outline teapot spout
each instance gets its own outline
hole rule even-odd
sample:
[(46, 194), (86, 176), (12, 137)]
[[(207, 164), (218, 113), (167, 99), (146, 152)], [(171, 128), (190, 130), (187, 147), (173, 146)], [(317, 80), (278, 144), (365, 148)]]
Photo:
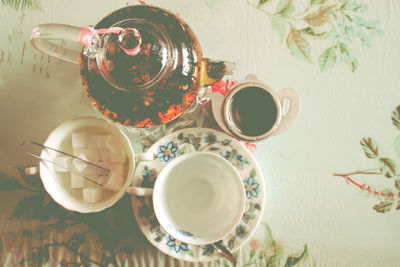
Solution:
[(207, 58), (203, 58), (201, 66), (201, 83), (202, 87), (207, 86), (209, 86), (218, 81), (222, 79), (225, 75), (232, 75), (236, 67), (235, 63), (231, 62), (223, 61), (212, 60)]

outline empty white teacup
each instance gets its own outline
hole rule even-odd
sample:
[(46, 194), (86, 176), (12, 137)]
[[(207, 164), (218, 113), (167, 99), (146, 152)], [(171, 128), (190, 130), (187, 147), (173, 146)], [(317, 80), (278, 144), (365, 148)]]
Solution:
[(156, 216), (162, 227), (173, 237), (185, 243), (199, 245), (212, 244), (221, 240), (235, 229), (239, 223), (244, 213), (246, 200), (245, 191), (239, 172), (225, 159), (215, 153), (207, 152), (192, 152), (181, 156), (168, 163), (162, 170), (158, 176), (153, 189), (132, 187), (127, 191), (132, 194), (143, 195), (153, 195), (153, 204)]

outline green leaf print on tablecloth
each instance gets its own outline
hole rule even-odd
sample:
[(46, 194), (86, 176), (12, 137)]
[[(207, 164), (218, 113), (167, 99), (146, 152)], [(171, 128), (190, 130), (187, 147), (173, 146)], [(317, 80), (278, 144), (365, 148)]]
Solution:
[(319, 65), (322, 72), (331, 68), (335, 65), (336, 61), (335, 47), (329, 47), (322, 53), (319, 59)]
[(287, 37), (286, 42), (287, 47), (293, 55), (299, 58), (307, 60), (307, 61), (312, 62), (311, 57), (310, 51), (310, 47), (308, 42), (301, 34), (298, 30), (292, 27), (291, 27), (289, 33)]
[[(365, 155), (369, 160), (370, 158), (373, 165), (371, 169), (365, 170), (359, 170), (344, 174), (334, 173), (334, 176), (339, 176), (345, 178), (346, 181), (358, 187), (368, 195), (375, 196), (380, 201), (372, 208), (379, 213), (386, 213), (393, 209), (400, 210), (400, 130), (400, 104), (391, 114), (391, 118), (393, 125), (397, 131), (398, 136), (392, 144), (390, 148), (385, 150), (381, 150), (377, 141), (370, 137), (365, 137), (361, 139), (360, 144)], [(355, 175), (376, 175), (384, 178), (393, 180), (394, 187), (392, 188), (377, 189), (370, 185), (362, 184), (358, 183), (351, 177)], [(393, 148), (394, 155), (388, 155)]]
[(293, 0), (280, 0), (280, 1), (278, 4), (276, 11), (276, 15), (282, 16), (283, 17), (287, 16), (293, 12), (294, 10), (293, 4)]
[(370, 137), (366, 137), (368, 138), (363, 138), (360, 142), (361, 146), (365, 153), (368, 158), (377, 158), (378, 156), (378, 146), (375, 140), (374, 140)]
[[(311, 63), (318, 62), (321, 73), (331, 69), (338, 63), (344, 63), (349, 66), (352, 72), (355, 72), (358, 66), (357, 56), (355, 52), (358, 44), (369, 47), (373, 37), (382, 33), (378, 21), (365, 19), (364, 17), (365, 11), (369, 8), (362, 1), (348, 0), (310, 0), (306, 7), (303, 0), (272, 0), (268, 1), (262, 0), (246, 0), (249, 5), (264, 13), (271, 18), (272, 26), (279, 34), (282, 40), (286, 39), (286, 45), (292, 55), (298, 58)], [(318, 60), (313, 59), (311, 51), (313, 43), (326, 48), (319, 52)]]
[(388, 178), (391, 178), (397, 174), (398, 172), (397, 167), (398, 169), (396, 162), (389, 158), (381, 158), (379, 159), (380, 165), (380, 170), (383, 175)]
[(325, 3), (327, 0), (311, 0), (310, 3), (310, 5), (316, 5)]
[[(259, 230), (263, 230), (264, 234), (262, 239), (254, 239), (250, 240), (248, 245), (250, 248), (249, 254), (241, 267), (256, 266), (265, 266), (274, 267), (283, 266), (288, 267), (297, 266), (302, 263), (306, 263), (309, 258), (308, 253), (308, 248), (305, 243), (303, 250), (293, 254), (285, 255), (285, 253), (279, 242), (275, 240), (269, 227), (267, 223), (262, 223), (261, 226), (264, 226)], [(284, 265), (282, 264), (284, 261)]]
[(18, 11), (35, 10), (42, 10), (40, 0), (1, 0), (0, 3), (5, 6), (8, 6)]
[(400, 131), (400, 106), (399, 106), (392, 112), (391, 117), (392, 121), (394, 126)]

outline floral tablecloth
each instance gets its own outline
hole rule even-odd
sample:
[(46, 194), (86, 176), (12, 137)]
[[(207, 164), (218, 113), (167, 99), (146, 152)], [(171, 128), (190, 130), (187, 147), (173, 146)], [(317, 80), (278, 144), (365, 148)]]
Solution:
[[(396, 0), (189, 0), (183, 1), (147, 0), (146, 3), (162, 7), (179, 15), (190, 25), (201, 43), (204, 55), (210, 58), (234, 61), (237, 66), (233, 79), (242, 81), (246, 74), (253, 73), (276, 89), (294, 87), (302, 97), (302, 108), (296, 123), (286, 132), (257, 143), (253, 154), (264, 176), (265, 204), (261, 223), (253, 236), (236, 252), (239, 266), (399, 266), (400, 214), (400, 89), (398, 63), (400, 59), (400, 2)], [(63, 23), (78, 26), (93, 25), (111, 11), (129, 5), (146, 4), (142, 1), (112, 1), (0, 0), (0, 97), (1, 101), (0, 178), (0, 266), (106, 266), (110, 265), (133, 266), (233, 266), (224, 258), (200, 264), (178, 260), (157, 250), (141, 232), (133, 214), (130, 196), (124, 196), (116, 205), (99, 213), (83, 214), (68, 211), (57, 205), (44, 190), (39, 177), (24, 175), (23, 168), (39, 164), (20, 150), (21, 142), (27, 140), (45, 141), (48, 134), (63, 121), (80, 116), (101, 116), (91, 105), (81, 86), (78, 66), (51, 58), (34, 50), (29, 44), (30, 32), (36, 23)]]

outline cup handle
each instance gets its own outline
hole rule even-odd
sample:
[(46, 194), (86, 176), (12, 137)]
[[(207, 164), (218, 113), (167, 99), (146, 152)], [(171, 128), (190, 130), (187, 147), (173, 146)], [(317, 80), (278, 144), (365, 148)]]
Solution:
[[(283, 104), (285, 99), (291, 100), (290, 101), (290, 106), (286, 114), (283, 114), (282, 117), (281, 121), (279, 124), (277, 129), (271, 134), (276, 135), (277, 135), (287, 130), (293, 123), (297, 117), (298, 114), (300, 110), (301, 104), (301, 98), (297, 91), (293, 89), (289, 88), (285, 88), (280, 90), (277, 94), (280, 101), (283, 106)], [(282, 105), (282, 109), (283, 111), (283, 107)]]
[(154, 159), (154, 157), (152, 153), (137, 153), (139, 154), (135, 154), (135, 161), (150, 161)]
[(142, 196), (151, 196), (153, 193), (153, 189), (149, 188), (137, 187), (128, 187), (126, 192), (131, 195)]
[(31, 176), (29, 175), (35, 175), (39, 174), (40, 170), (39, 166), (31, 166), (33, 167), (28, 167), (24, 169), (24, 171), (25, 175)]
[(200, 80), (201, 87), (204, 87), (209, 86), (218, 81), (222, 79), (225, 75), (232, 75), (236, 67), (236, 64), (232, 62), (212, 60), (204, 57), (201, 63), (201, 82)]
[[(153, 189), (149, 188), (137, 187), (128, 187), (126, 192), (131, 195), (142, 196), (149, 196), (153, 194)], [(139, 153), (134, 155), (135, 159), (135, 163), (137, 161), (149, 161), (154, 159), (153, 154), (151, 153)]]
[(254, 74), (249, 74), (245, 77), (245, 81), (251, 81), (255, 82), (259, 81), (257, 76)]

